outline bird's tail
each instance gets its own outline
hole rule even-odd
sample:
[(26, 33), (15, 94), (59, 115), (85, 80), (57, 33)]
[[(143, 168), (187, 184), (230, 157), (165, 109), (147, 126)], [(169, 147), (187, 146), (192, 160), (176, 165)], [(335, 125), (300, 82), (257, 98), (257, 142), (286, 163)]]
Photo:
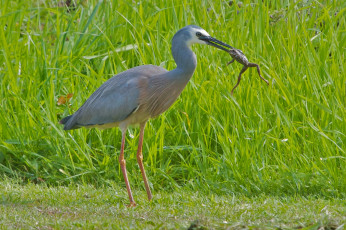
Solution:
[(59, 121), (59, 124), (61, 124), (65, 125), (67, 122), (72, 116), (73, 115), (70, 115), (64, 118)]
[(74, 120), (76, 120), (72, 118), (74, 114), (72, 115), (70, 115), (60, 120), (59, 123), (64, 125), (64, 130), (69, 130), (81, 128), (80, 124), (79, 126)]

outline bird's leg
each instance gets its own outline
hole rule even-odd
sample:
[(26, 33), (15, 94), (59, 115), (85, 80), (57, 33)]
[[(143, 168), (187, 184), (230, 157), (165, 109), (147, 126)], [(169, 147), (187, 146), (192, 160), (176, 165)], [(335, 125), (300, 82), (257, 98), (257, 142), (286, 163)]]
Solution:
[(268, 80), (264, 79), (261, 75), (259, 65), (254, 63), (248, 63), (248, 67), (256, 67), (257, 69), (257, 71), (259, 75), (259, 77), (269, 85), (269, 84)]
[(143, 156), (142, 151), (143, 141), (145, 126), (146, 122), (144, 122), (140, 124), (140, 131), (138, 147), (137, 156), (137, 161), (139, 165), (142, 175), (145, 186), (146, 192), (147, 192), (148, 200), (151, 200), (152, 198), (152, 196), (148, 181), (143, 164)]
[(133, 207), (137, 205), (136, 204), (133, 198), (132, 192), (130, 186), (127, 175), (126, 166), (126, 162), (124, 158), (124, 149), (125, 143), (126, 131), (125, 129), (122, 133), (122, 137), (121, 150), (119, 158), (119, 162), (121, 167), (122, 172), (125, 182), (129, 198), (130, 202), (129, 207)]
[(239, 74), (237, 83), (234, 87), (231, 92), (231, 95), (233, 95), (233, 92), (235, 89), (239, 84), (241, 80), (241, 76), (248, 68), (249, 67), (244, 65), (240, 73)]
[(228, 65), (234, 62), (235, 60), (236, 59), (232, 59), (231, 61), (226, 64)]

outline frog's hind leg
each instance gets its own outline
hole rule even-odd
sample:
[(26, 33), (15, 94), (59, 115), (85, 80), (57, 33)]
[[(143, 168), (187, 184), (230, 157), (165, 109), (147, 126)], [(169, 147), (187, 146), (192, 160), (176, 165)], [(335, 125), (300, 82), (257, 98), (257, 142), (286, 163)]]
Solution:
[(235, 89), (239, 84), (240, 83), (242, 74), (248, 69), (248, 66), (243, 66), (243, 67), (240, 73), (239, 74), (237, 83), (234, 87), (231, 92), (231, 95), (233, 95), (233, 92)]
[(259, 65), (254, 63), (248, 63), (248, 67), (256, 67), (257, 69), (257, 71), (259, 75), (259, 77), (269, 85), (269, 84), (268, 80), (264, 79), (261, 75)]

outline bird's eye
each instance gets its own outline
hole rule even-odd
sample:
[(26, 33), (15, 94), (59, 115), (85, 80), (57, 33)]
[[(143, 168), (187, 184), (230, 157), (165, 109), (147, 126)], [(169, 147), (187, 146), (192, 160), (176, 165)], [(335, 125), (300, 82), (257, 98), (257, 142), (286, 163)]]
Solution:
[(196, 32), (196, 36), (199, 37), (203, 35), (199, 32)]

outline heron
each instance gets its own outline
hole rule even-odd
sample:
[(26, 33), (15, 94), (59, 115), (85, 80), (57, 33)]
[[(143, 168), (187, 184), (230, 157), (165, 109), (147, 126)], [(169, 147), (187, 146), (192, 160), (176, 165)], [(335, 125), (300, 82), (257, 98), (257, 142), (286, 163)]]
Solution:
[(124, 179), (130, 203), (128, 206), (136, 206), (131, 189), (127, 174), (125, 157), (124, 156), (125, 140), (127, 129), (130, 125), (139, 125), (140, 129), (139, 136), (137, 154), (137, 160), (143, 179), (148, 200), (152, 200), (152, 195), (143, 164), (143, 158), (142, 149), (145, 127), (148, 120), (156, 117), (164, 112), (174, 103), (185, 87), (191, 78), (195, 70), (197, 63), (196, 54), (189, 48), (194, 44), (201, 44), (213, 46), (224, 51), (228, 52), (231, 46), (210, 36), (205, 30), (198, 26), (194, 25), (188, 25), (177, 31), (172, 40), (171, 52), (176, 63), (176, 68), (170, 71), (159, 66), (151, 65), (144, 65), (131, 68), (114, 76), (102, 84), (85, 102), (75, 113), (64, 118), (59, 123), (64, 125), (64, 130), (71, 130), (83, 127), (105, 129), (115, 127), (119, 127), (122, 134), (121, 146), (119, 158), (119, 162)]

